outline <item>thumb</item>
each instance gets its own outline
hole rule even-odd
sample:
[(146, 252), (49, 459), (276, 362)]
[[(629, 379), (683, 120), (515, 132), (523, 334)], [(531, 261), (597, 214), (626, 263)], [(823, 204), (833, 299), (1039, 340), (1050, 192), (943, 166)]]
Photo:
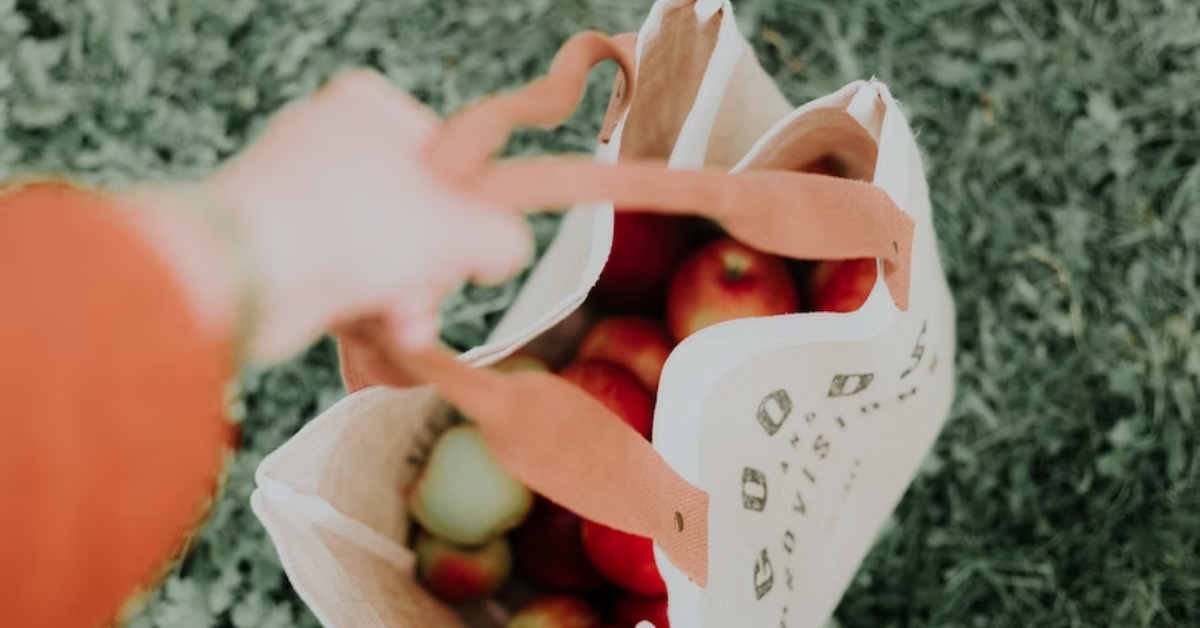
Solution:
[(505, 213), (502, 209), (491, 207), (482, 207), (461, 212), (457, 220), (451, 222), (448, 245), (452, 247), (460, 264), (460, 271), (473, 280), (486, 285), (495, 285), (505, 281), (519, 273), (532, 258), (534, 248), (532, 234), (528, 225), (522, 218)]
[(415, 286), (404, 295), (395, 301), (388, 309), (384, 315), (394, 341), (406, 351), (420, 351), (433, 347), (438, 338), (437, 309), (437, 295), (431, 286)]

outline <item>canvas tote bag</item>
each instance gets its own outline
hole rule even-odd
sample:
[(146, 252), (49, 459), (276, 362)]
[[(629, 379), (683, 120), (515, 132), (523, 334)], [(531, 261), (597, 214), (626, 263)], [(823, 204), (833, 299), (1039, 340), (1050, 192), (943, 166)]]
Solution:
[[(441, 351), (405, 355), (386, 342), (377, 321), (361, 321), (340, 331), (350, 396), (318, 417), (260, 465), (253, 502), (298, 593), (328, 628), (503, 625), (504, 610), (492, 603), (452, 611), (433, 599), (415, 579), (402, 494), (457, 407), (477, 422), (495, 458), (535, 491), (591, 520), (655, 540), (659, 569), (668, 585), (672, 626), (821, 625), (828, 619), (877, 533), (902, 495), (948, 414), (953, 389), (954, 313), (939, 261), (919, 152), (904, 116), (884, 84), (860, 81), (792, 112), (761, 71), (735, 27), (729, 3), (658, 2), (637, 38), (578, 37), (563, 49), (547, 77), (516, 94), (486, 101), (448, 120), (426, 157), (444, 180), (511, 209), (572, 205), (558, 236), (487, 345), (457, 357)], [(568, 347), (584, 323), (572, 322), (599, 274), (611, 243), (613, 206), (709, 216), (747, 244), (775, 254), (812, 259), (877, 258), (879, 279), (864, 307), (853, 313), (792, 315), (732, 321), (702, 330), (679, 345), (663, 369), (651, 445), (601, 405), (554, 375), (529, 373), (503, 375), (483, 367), (517, 350)], [(560, 158), (494, 165), (491, 155), (517, 124), (553, 125), (570, 114), (587, 68), (604, 57), (623, 65), (609, 120), (593, 161)], [(798, 173), (833, 158), (843, 177)], [(707, 64), (689, 64), (681, 57), (698, 48), (709, 51)], [(638, 108), (654, 98), (683, 100), (670, 106)], [(678, 113), (652, 124), (638, 119), (673, 109)], [(664, 59), (696, 70), (669, 72)]]

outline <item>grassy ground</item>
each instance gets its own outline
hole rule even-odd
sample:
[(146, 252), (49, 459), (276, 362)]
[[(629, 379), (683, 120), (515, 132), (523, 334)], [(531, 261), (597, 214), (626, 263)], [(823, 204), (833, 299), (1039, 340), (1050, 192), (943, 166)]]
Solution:
[[(960, 392), (952, 423), (838, 612), (846, 627), (1200, 627), (1200, 506), (1196, 392), (1200, 374), (1200, 5), (1188, 0), (737, 0), (735, 10), (766, 65), (797, 104), (870, 74), (889, 82), (911, 116), (925, 150), (945, 259), (959, 304)], [(629, 31), (639, 24), (649, 0), (0, 0), (0, 169), (62, 169), (109, 183), (204, 172), (245, 142), (274, 107), (309, 92), (341, 67), (369, 62), (442, 112), (539, 74), (562, 39), (584, 27)], [(247, 442), (227, 492), (195, 555), (134, 623), (139, 628), (279, 628), (317, 624), (289, 590), (270, 545), (246, 504), (254, 466), (309, 418), (341, 395), (331, 345), (325, 342), (289, 364), (248, 376)], [(462, 295), (447, 305), (449, 339), (474, 343), (513, 292), (508, 288)], [(521, 136), (517, 150), (589, 149), (604, 99), (595, 91), (578, 119), (562, 131)]]

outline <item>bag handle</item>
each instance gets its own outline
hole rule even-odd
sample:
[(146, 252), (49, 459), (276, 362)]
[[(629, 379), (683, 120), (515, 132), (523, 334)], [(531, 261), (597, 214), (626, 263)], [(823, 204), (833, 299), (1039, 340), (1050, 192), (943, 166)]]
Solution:
[(607, 407), (557, 375), (532, 371), (507, 373), (469, 367), (441, 349), (406, 354), (389, 342), (385, 327), (378, 319), (356, 323), (341, 330), (343, 337), (368, 348), (391, 367), (377, 372), (380, 385), (402, 386), (415, 379), (436, 384), (442, 397), (477, 424), (491, 454), (513, 475), (536, 492), (587, 519), (632, 534), (653, 539), (677, 568), (701, 586), (707, 585), (708, 495), (676, 473), (641, 434), (613, 414)]
[[(613, 201), (617, 211), (633, 210), (706, 216), (720, 223), (731, 236), (765, 252), (794, 258), (825, 259), (883, 258), (884, 278), (897, 309), (907, 311), (914, 220), (897, 207), (885, 191), (867, 181), (796, 172), (766, 170), (731, 174), (715, 169), (693, 170), (666, 169), (661, 161), (635, 159), (608, 165), (577, 156), (511, 160), (508, 164), (492, 165), (493, 154), (519, 125), (551, 127), (567, 120), (580, 100), (588, 71), (602, 60), (617, 60), (624, 76), (635, 76), (630, 35), (619, 40), (587, 31), (571, 38), (555, 57), (548, 74), (519, 91), (478, 102), (449, 118), (426, 149), (427, 165), (453, 185), (511, 211), (542, 211), (587, 201)], [(845, 110), (827, 108), (813, 110), (795, 120), (788, 131), (805, 139), (791, 150), (808, 150), (814, 161), (824, 153), (831, 155), (864, 178), (873, 177), (877, 148), (871, 136)], [(610, 103), (609, 110), (627, 110), (636, 96), (636, 81), (627, 81), (622, 104)]]
[[(548, 73), (516, 92), (492, 96), (453, 114), (437, 132), (425, 151), (425, 163), (449, 182), (461, 184), (488, 168), (495, 152), (504, 146), (515, 129), (522, 126), (538, 126), (545, 129), (554, 128), (566, 121), (575, 111), (586, 87), (588, 73), (597, 64), (606, 60), (616, 61), (620, 68), (619, 77), (635, 77), (635, 65), (627, 37), (608, 37), (592, 30), (572, 36), (554, 57)], [(632, 101), (634, 80), (630, 78), (623, 99), (619, 98), (608, 107), (624, 112)]]
[(636, 77), (636, 56), (637, 34), (633, 33), (625, 33), (611, 37), (613, 45), (617, 47), (625, 58), (631, 60), (632, 68), (627, 72), (623, 70), (617, 74), (611, 92), (610, 99), (599, 135), (599, 141), (607, 145), (632, 101), (628, 96), (627, 92), (631, 89)]
[[(448, 183), (509, 211), (560, 207), (587, 200), (613, 200), (625, 208), (709, 216), (749, 245), (780, 255), (837, 259), (883, 257), (885, 280), (898, 307), (906, 310), (914, 224), (882, 190), (865, 182), (803, 173), (768, 171), (739, 173), (669, 170), (656, 161), (607, 164), (572, 158), (534, 159), (492, 166), (492, 155), (517, 125), (560, 123), (571, 114), (592, 65), (614, 58), (631, 77), (633, 64), (627, 52), (610, 38), (586, 32), (571, 39), (556, 57), (549, 74), (521, 91), (480, 102), (449, 119), (427, 148), (427, 164)], [(584, 517), (625, 532), (653, 539), (677, 568), (700, 586), (706, 586), (708, 561), (708, 494), (679, 476), (641, 436), (600, 403), (556, 375), (530, 372), (505, 373), (473, 368), (441, 349), (406, 354), (393, 344), (381, 318), (352, 322), (337, 331), (346, 344), (359, 351), (359, 377), (392, 387), (432, 382), (444, 398), (476, 421), (492, 453), (515, 476), (532, 489)], [(831, 151), (865, 131), (843, 111), (812, 111), (809, 130)], [(635, 81), (629, 81), (622, 107), (627, 107), (634, 96)]]

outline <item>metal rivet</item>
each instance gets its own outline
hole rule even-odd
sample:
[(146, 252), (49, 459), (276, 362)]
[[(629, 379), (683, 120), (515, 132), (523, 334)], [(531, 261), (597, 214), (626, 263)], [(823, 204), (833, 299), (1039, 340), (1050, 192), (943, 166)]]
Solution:
[(893, 241), (892, 244), (894, 250), (897, 254), (899, 252), (898, 243), (895, 241)]
[(684, 529), (684, 520), (682, 515), (678, 510), (674, 514), (677, 531), (682, 532)]

